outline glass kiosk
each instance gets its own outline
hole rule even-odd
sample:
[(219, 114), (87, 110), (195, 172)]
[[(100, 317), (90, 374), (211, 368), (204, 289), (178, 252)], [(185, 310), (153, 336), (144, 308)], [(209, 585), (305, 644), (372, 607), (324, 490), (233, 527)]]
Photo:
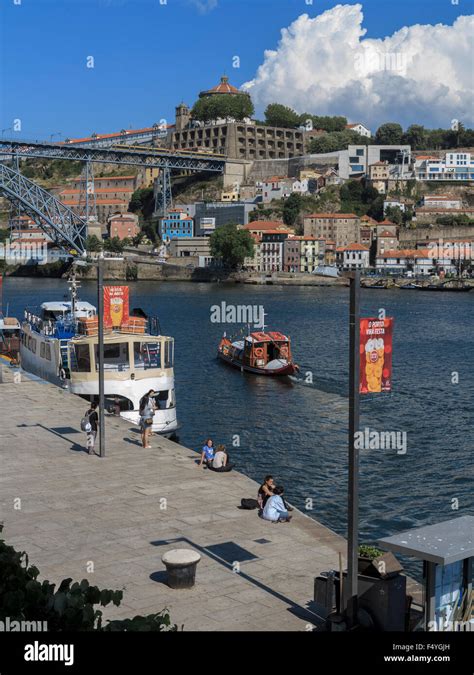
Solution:
[(474, 630), (473, 605), (473, 596), (474, 516), (467, 515), (432, 525), (412, 529), (377, 541), (380, 546), (395, 553), (400, 553), (423, 561), (424, 601), (424, 628), (428, 631), (445, 631)]

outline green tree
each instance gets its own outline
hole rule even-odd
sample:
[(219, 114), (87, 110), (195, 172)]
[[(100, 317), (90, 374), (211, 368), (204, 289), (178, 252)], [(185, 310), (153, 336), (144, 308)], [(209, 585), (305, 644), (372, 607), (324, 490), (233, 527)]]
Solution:
[(277, 103), (273, 103), (268, 105), (264, 113), (266, 122), (270, 126), (289, 128), (297, 128), (300, 124), (301, 116), (296, 113), (292, 108)]
[(305, 124), (308, 119), (312, 120), (314, 130), (315, 129), (321, 129), (327, 132), (346, 131), (347, 118), (342, 116), (324, 116), (308, 115), (306, 113), (300, 116), (300, 123)]
[(210, 238), (210, 245), (211, 255), (218, 260), (222, 261), (223, 265), (233, 270), (239, 269), (243, 264), (245, 258), (253, 255), (254, 242), (249, 232), (245, 230), (239, 230), (235, 224), (226, 224), (216, 229), (212, 234)]
[(178, 626), (171, 624), (168, 612), (164, 610), (158, 614), (111, 622), (106, 626), (102, 626), (102, 612), (97, 606), (105, 607), (112, 603), (116, 606), (120, 606), (124, 593), (120, 590), (101, 589), (91, 585), (85, 578), (79, 583), (67, 578), (60, 583), (57, 590), (55, 585), (46, 580), (40, 582), (38, 578), (40, 573), (38, 568), (29, 564), (27, 553), (17, 551), (6, 543), (2, 537), (0, 541), (0, 620), (21, 621), (36, 621), (47, 622), (48, 631), (116, 631), (139, 630), (152, 631), (165, 630), (176, 631)]
[(242, 120), (246, 117), (251, 117), (254, 112), (254, 107), (250, 97), (246, 94), (242, 93), (231, 96), (211, 96), (198, 99), (191, 110), (191, 117), (195, 120), (206, 122), (219, 118), (225, 118), (230, 117), (238, 120)]
[(293, 193), (285, 200), (283, 208), (283, 221), (287, 226), (292, 227), (294, 226), (296, 222), (301, 209), (302, 203), (302, 196), (298, 193)]
[(149, 200), (153, 197), (153, 187), (147, 188), (142, 188), (135, 191), (132, 195), (129, 205), (129, 211), (134, 213), (139, 211), (143, 211), (144, 207), (148, 204)]
[(401, 225), (403, 222), (403, 213), (399, 206), (393, 207), (387, 207), (385, 211), (385, 218), (397, 225)]
[(412, 124), (414, 125), (409, 126), (407, 130), (403, 136), (403, 142), (410, 145), (412, 150), (418, 150), (422, 149), (426, 147), (427, 135), (424, 126), (416, 124)]
[(124, 241), (120, 240), (119, 237), (112, 237), (114, 238), (104, 239), (104, 250), (111, 252), (120, 254), (123, 253), (124, 248), (125, 244)]
[(403, 135), (403, 130), (400, 124), (391, 122), (389, 122), (380, 126), (377, 130), (375, 137), (376, 143), (382, 145), (396, 145), (401, 143)]
[(384, 218), (383, 207), (384, 197), (380, 195), (371, 203), (367, 211), (367, 215), (372, 218), (381, 222)]
[(103, 243), (98, 238), (96, 235), (89, 235), (86, 239), (85, 244), (85, 248), (87, 252), (97, 252), (101, 251), (103, 247)]
[(339, 150), (346, 149), (350, 144), (361, 145), (367, 145), (370, 141), (370, 139), (363, 137), (356, 132), (345, 129), (347, 130), (330, 132), (316, 137), (310, 140), (308, 147), (309, 152), (317, 154), (322, 153), (333, 152)]

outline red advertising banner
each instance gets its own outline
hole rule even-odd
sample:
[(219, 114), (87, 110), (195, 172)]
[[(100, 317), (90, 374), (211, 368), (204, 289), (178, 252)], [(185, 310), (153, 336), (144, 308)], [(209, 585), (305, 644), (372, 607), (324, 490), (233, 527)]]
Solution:
[(361, 394), (387, 392), (391, 392), (392, 364), (392, 336), (393, 318), (387, 318), (383, 319), (369, 318), (360, 319), (360, 380), (359, 389)]
[(129, 290), (128, 286), (104, 286), (104, 326), (110, 328), (116, 328), (122, 325), (127, 325), (129, 322)]

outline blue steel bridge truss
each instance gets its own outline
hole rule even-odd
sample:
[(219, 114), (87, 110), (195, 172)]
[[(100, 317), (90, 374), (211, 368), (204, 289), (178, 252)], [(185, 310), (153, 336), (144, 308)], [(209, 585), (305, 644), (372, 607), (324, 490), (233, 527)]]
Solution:
[(25, 177), (19, 172), (0, 162), (0, 193), (16, 206), (20, 208), (22, 212), (31, 217), (37, 224), (52, 240), (57, 245), (70, 252), (74, 251), (82, 255), (85, 251), (85, 241), (87, 234), (87, 222), (65, 205), (53, 195)]

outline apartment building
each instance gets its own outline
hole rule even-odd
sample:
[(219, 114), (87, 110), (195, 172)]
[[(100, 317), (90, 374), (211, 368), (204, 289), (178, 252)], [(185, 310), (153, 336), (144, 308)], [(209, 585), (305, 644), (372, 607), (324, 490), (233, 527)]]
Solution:
[(334, 213), (317, 213), (308, 215), (303, 218), (304, 226), (304, 235), (307, 236), (311, 235), (320, 238), (332, 240), (336, 241), (336, 247), (345, 246), (355, 242), (359, 243), (360, 239), (360, 220), (358, 216), (354, 214)]

